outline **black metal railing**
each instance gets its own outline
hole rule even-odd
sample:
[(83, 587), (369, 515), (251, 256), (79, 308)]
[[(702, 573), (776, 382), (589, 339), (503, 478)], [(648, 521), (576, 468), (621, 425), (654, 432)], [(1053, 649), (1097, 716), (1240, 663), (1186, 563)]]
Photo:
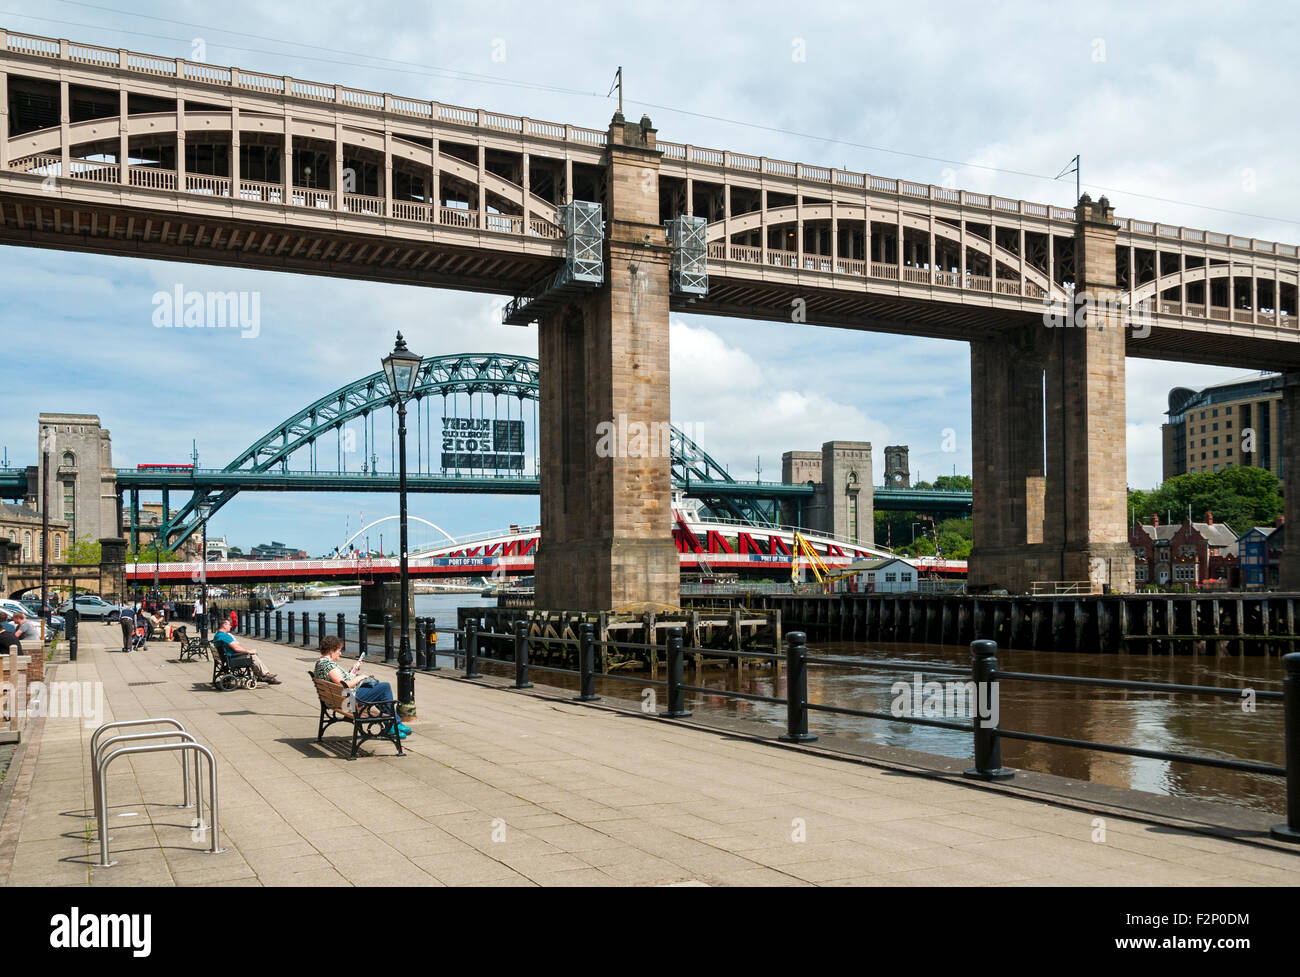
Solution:
[[(969, 721), (852, 708), (809, 701), (807, 676), (809, 667), (916, 672), (917, 661), (824, 658), (808, 655), (805, 632), (786, 633), (784, 654), (683, 646), (683, 628), (668, 628), (665, 641), (659, 644), (596, 639), (592, 622), (579, 623), (577, 637), (530, 634), (527, 620), (517, 620), (510, 634), (481, 629), (472, 617), (460, 628), (438, 628), (433, 617), (416, 617), (412, 621), (416, 668), (422, 671), (438, 671), (437, 657), (450, 658), (466, 680), (482, 678), (479, 668), (485, 640), (511, 652), (510, 659), (490, 659), (514, 666), (514, 689), (531, 689), (533, 671), (577, 678), (580, 701), (597, 701), (596, 679), (666, 689), (668, 707), (658, 715), (667, 718), (688, 718), (686, 693), (784, 706), (786, 731), (778, 738), (793, 743), (814, 742), (818, 737), (809, 731), (810, 715), (824, 714), (899, 722), (966, 733), (972, 737), (973, 766), (964, 775), (981, 780), (1009, 779), (1016, 772), (1001, 765), (1001, 740), (1007, 739), (1224, 769), (1286, 780), (1287, 822), (1272, 829), (1275, 838), (1300, 842), (1300, 651), (1284, 655), (1283, 691), (1274, 691), (999, 670), (996, 643), (988, 639), (971, 642), (971, 667), (924, 664), (924, 671), (964, 679), (972, 696)], [(1146, 748), (1003, 728), (997, 711), (980, 710), (978, 703), (998, 703), (1002, 681), (1046, 683), (1165, 694), (1240, 698), (1249, 691), (1257, 702), (1282, 702), (1285, 766)], [(771, 661), (787, 668), (785, 696), (772, 696), (686, 684), (683, 665), (688, 654), (720, 658)], [(597, 649), (661, 654), (667, 664), (665, 680), (596, 669)], [(367, 649), (370, 627), (364, 614), (349, 624), (340, 613), (335, 630), (346, 642), (345, 656), (353, 657)], [(537, 662), (531, 654), (534, 645), (577, 648), (577, 669)], [(391, 614), (383, 618), (384, 662), (395, 662), (397, 641)], [(294, 617), (290, 614), (287, 644), (295, 644)], [(451, 648), (438, 648), (439, 634), (452, 638)], [(307, 644), (308, 616), (303, 614), (303, 644)], [(277, 612), (276, 641), (282, 634)], [(322, 614), (317, 628), (324, 634)]]

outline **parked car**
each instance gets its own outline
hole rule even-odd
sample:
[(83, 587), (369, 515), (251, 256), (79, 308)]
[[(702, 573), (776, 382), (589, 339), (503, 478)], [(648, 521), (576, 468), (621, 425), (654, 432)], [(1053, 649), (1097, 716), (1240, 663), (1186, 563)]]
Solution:
[[(75, 598), (75, 607), (80, 617), (85, 618), (91, 618), (110, 619), (120, 614), (122, 608), (119, 604), (106, 602), (96, 595), (86, 594), (77, 594)], [(60, 613), (65, 614), (73, 607), (73, 601), (68, 601), (58, 609)]]
[[(30, 607), (24, 602), (12, 599), (0, 598), (0, 609), (11, 615), (16, 612), (21, 612), (34, 622), (40, 620), (37, 611), (40, 605), (39, 598), (34, 602), (34, 606)], [(63, 616), (54, 615), (49, 618), (49, 626), (56, 631), (62, 631), (64, 624)]]

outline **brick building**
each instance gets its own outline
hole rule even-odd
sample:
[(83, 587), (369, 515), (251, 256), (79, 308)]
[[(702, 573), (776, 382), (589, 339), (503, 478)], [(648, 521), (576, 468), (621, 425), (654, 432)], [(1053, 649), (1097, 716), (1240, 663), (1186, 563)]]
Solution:
[(1135, 557), (1135, 581), (1138, 586), (1187, 584), (1197, 587), (1209, 581), (1232, 582), (1237, 576), (1237, 536), (1228, 525), (1213, 522), (1212, 513), (1206, 512), (1206, 522), (1193, 522), (1189, 519), (1180, 524), (1160, 525), (1158, 515), (1153, 515), (1151, 524), (1135, 523), (1130, 529), (1129, 541)]

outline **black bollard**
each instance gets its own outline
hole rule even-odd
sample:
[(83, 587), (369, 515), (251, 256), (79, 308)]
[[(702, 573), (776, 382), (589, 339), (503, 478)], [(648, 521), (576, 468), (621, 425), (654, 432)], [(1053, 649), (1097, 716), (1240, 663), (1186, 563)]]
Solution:
[(79, 636), (78, 631), (79, 613), (73, 605), (64, 616), (65, 620), (65, 630), (67, 635), (69, 650), (69, 660), (73, 662), (77, 661)]
[(780, 740), (788, 742), (814, 742), (818, 737), (807, 732), (807, 666), (806, 633), (796, 631), (787, 633), (787, 733), (780, 736)]
[(1273, 827), (1270, 833), (1273, 838), (1290, 842), (1300, 842), (1300, 652), (1292, 652), (1282, 656), (1285, 672), (1283, 683), (1284, 711), (1284, 731), (1286, 770), (1287, 822)]
[(533, 684), (529, 680), (529, 654), (528, 621), (519, 619), (515, 624), (514, 629), (515, 689), (533, 688)]
[(427, 645), (426, 656), (426, 671), (441, 670), (437, 663), (437, 640), (436, 617), (427, 617), (426, 622), (426, 641)]
[(391, 662), (395, 659), (393, 621), (391, 613), (384, 616), (384, 662)]
[(415, 630), (415, 643), (414, 647), (415, 653), (415, 668), (425, 670), (426, 665), (425, 658), (425, 648), (424, 635), (425, 627), (423, 618), (417, 617), (414, 622)]
[[(291, 611), (288, 616), (288, 622), (287, 643), (291, 644), (295, 643), (295, 623), (296, 617)], [(277, 637), (278, 635), (278, 626), (279, 620), (278, 616), (279, 612), (277, 612)]]
[(468, 619), (465, 624), (465, 642), (466, 646), (464, 678), (473, 679), (482, 677), (477, 668), (478, 636), (477, 631), (477, 622), (472, 619)]
[(310, 618), (308, 612), (302, 611), (302, 639), (304, 647), (310, 645)]
[(325, 612), (318, 612), (317, 617), (317, 631), (318, 639), (323, 639), (326, 635)]
[(283, 631), (282, 624), (282, 612), (278, 610), (275, 613), (275, 640), (278, 642), (282, 640)]
[(973, 709), (974, 749), (974, 766), (963, 773), (966, 777), (984, 780), (1002, 780), (1014, 777), (1014, 770), (1001, 766), (1000, 745), (995, 716), (980, 716), (984, 706), (988, 705), (988, 712), (995, 713), (999, 695), (996, 658), (997, 646), (995, 641), (983, 639), (971, 642), (973, 680), (975, 688), (976, 702)]
[(684, 656), (682, 651), (683, 643), (682, 630), (678, 628), (669, 629), (667, 641), (667, 654), (668, 710), (660, 715), (665, 718), (683, 718), (692, 715), (691, 711), (685, 710), (684, 690), (682, 689)]
[(576, 698), (580, 701), (597, 701), (601, 698), (594, 691), (595, 670), (594, 663), (594, 627), (590, 622), (585, 622), (580, 625), (579, 638), (580, 693)]
[(344, 612), (338, 612), (336, 618), (336, 633), (339, 638), (344, 639), (346, 638), (346, 621)]
[(366, 614), (362, 613), (358, 615), (358, 650), (359, 656), (368, 653), (368, 624)]
[(269, 604), (263, 611), (264, 620), (263, 621), (263, 636), (268, 639), (270, 638), (271, 630), (271, 610)]

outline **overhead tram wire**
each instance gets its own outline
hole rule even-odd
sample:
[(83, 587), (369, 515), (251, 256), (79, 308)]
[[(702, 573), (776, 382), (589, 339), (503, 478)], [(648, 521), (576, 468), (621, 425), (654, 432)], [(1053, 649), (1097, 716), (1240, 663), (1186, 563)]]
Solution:
[[(635, 105), (721, 123), (790, 136), (811, 141), (827, 143), (907, 158), (975, 169), (998, 174), (1017, 176), (1047, 182), (1056, 182), (1059, 177), (1036, 173), (876, 146), (830, 136), (821, 136), (764, 124), (748, 122), (649, 102), (635, 101)], [(1084, 188), (1218, 213), (1285, 224), (1300, 227), (1300, 219), (1277, 217), (1235, 210), (1143, 193), (1137, 191), (1091, 183), (1083, 184)]]
[[(253, 48), (221, 43), (214, 46), (243, 53), (295, 58), (306, 61), (374, 70), (378, 69), (432, 78), (476, 84), (486, 84), (594, 98), (604, 98), (599, 92), (573, 89), (541, 83), (498, 78), (478, 73), (408, 62), (393, 62), (410, 67), (392, 67), (381, 64), (367, 64), (351, 60), (324, 58), (284, 50)], [(5, 16), (71, 27), (76, 27), (181, 43), (190, 46), (195, 39), (128, 29), (115, 25), (93, 24), (28, 14), (10, 10), (0, 10)], [(236, 33), (214, 26), (190, 24), (194, 28), (216, 33)], [(294, 42), (257, 35), (241, 35), (260, 39), (272, 43), (299, 44)], [(144, 16), (125, 11), (111, 11), (126, 16)], [(389, 61), (375, 56), (359, 55), (370, 60)], [(356, 52), (337, 51), (357, 57)], [(324, 51), (333, 51), (337, 49), (319, 48)]]
[[(496, 78), (479, 73), (437, 67), (361, 54), (364, 59), (409, 67), (388, 67), (383, 64), (365, 64), (354, 61), (322, 58), (281, 50), (266, 50), (220, 44), (229, 50), (283, 57), (294, 57), (302, 60), (454, 80), (470, 84), (486, 84), (608, 100), (612, 95), (538, 83)], [(818, 142), (926, 161), (1054, 183), (1057, 178), (1049, 175), (877, 146), (830, 136), (822, 136), (781, 127), (735, 119), (651, 102), (637, 101), (630, 103), (647, 108)], [(1221, 214), (1300, 227), (1300, 219), (1251, 213), (1097, 184), (1086, 184), (1089, 189)], [(203, 30), (334, 53), (357, 55), (351, 52), (190, 22), (173, 20), (72, 0), (57, 0), (101, 12), (160, 21)], [(0, 10), (0, 14), (61, 25), (113, 31), (124, 34), (191, 44), (193, 39), (131, 30), (115, 26), (92, 24)]]

